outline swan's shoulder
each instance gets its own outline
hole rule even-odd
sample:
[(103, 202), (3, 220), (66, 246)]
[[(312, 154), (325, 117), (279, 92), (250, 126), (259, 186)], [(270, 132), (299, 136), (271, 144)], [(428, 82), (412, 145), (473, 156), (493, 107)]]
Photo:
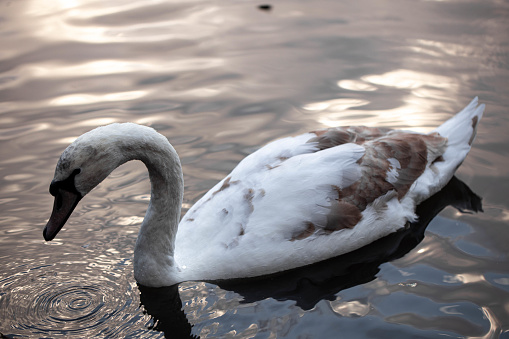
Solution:
[[(413, 218), (413, 201), (407, 198), (415, 181), (444, 151), (446, 139), (435, 134), (427, 135), (367, 127), (343, 127), (312, 132), (295, 137), (281, 139), (267, 145), (244, 159), (225, 179), (220, 182), (192, 207), (183, 218), (177, 235), (176, 252), (185, 258), (190, 250), (202, 252), (199, 258), (204, 266), (208, 257), (222, 258), (220, 272), (224, 279), (228, 274), (224, 270), (225, 261), (234, 266), (236, 261), (242, 262), (243, 267), (235, 267), (236, 275), (240, 269), (247, 269), (246, 274), (253, 275), (263, 274), (264, 267), (274, 265), (291, 265), (295, 267), (340, 254), (361, 246), (360, 242), (368, 243), (403, 226), (406, 220)], [(302, 258), (293, 257), (291, 261), (281, 259), (293, 254)], [(259, 260), (271, 261), (261, 266)]]

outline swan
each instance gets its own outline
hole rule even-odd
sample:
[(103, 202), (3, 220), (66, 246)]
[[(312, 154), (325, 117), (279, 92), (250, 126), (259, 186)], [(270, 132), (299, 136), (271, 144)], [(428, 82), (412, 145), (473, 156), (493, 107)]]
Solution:
[(355, 250), (400, 229), (416, 219), (415, 206), (445, 186), (470, 150), (484, 107), (476, 97), (469, 105), (429, 134), (372, 127), (341, 127), (318, 130), (293, 137), (282, 138), (266, 145), (242, 160), (230, 174), (211, 189), (180, 219), (184, 182), (179, 157), (167, 139), (152, 128), (131, 123), (116, 123), (94, 129), (80, 136), (64, 150), (58, 162), (49, 191), (55, 198), (52, 214), (42, 233), (46, 241), (52, 240), (61, 229), (81, 199), (120, 165), (131, 160), (140, 160), (147, 166), (151, 187), (151, 198), (135, 244), (134, 259), (134, 276), (138, 283), (151, 287), (170, 286), (187, 280), (214, 281), (263, 276), (311, 264)]

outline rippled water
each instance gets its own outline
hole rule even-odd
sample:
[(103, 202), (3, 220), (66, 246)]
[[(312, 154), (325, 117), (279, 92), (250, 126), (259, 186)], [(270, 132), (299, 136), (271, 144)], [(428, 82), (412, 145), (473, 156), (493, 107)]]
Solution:
[[(14, 337), (176, 337), (190, 334), (202, 337), (375, 338), (509, 338), (509, 237), (508, 168), (509, 8), (508, 1), (277, 1), (268, 11), (257, 8), (261, 3), (250, 1), (26, 1), (0, 1), (0, 333)], [(330, 126), (356, 124), (411, 128), (426, 132), (463, 107), (476, 95), (488, 105), (473, 149), (456, 175), (483, 198), (484, 214), (462, 214), (449, 206), (425, 228), (424, 239), (418, 234), (399, 235), (360, 253), (293, 275), (261, 281), (252, 286), (186, 282), (176, 287), (154, 290), (136, 286), (132, 273), (132, 255), (137, 233), (148, 202), (149, 187), (144, 166), (133, 162), (122, 166), (83, 200), (57, 239), (46, 244), (41, 233), (54, 203), (47, 191), (59, 154), (73, 139), (94, 127), (112, 122), (131, 121), (152, 126), (169, 138), (182, 158), (186, 184), (184, 211), (249, 153), (272, 139)]]

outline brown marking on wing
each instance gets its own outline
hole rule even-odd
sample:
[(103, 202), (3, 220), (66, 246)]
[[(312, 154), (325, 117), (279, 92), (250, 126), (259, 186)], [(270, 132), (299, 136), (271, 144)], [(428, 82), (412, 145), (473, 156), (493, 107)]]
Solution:
[(348, 143), (362, 144), (367, 141), (384, 136), (391, 132), (392, 130), (384, 128), (377, 128), (361, 126), (347, 126), (315, 131), (311, 132), (317, 135), (307, 142), (318, 142), (318, 148), (321, 150)]
[[(344, 201), (353, 204), (363, 211), (368, 204), (391, 190), (395, 190), (399, 199), (403, 198), (413, 183), (424, 171), (429, 163), (438, 159), (444, 152), (448, 140), (437, 135), (424, 135), (408, 133), (394, 133), (394, 134), (365, 143), (366, 152), (360, 164), (363, 174), (360, 180), (342, 191)], [(391, 183), (387, 181), (387, 173), (393, 167), (388, 159), (396, 159), (400, 164), (401, 168), (397, 170), (397, 179)]]
[(250, 188), (250, 190), (249, 188), (245, 194), (244, 193), (244, 198), (247, 202), (248, 203), (250, 212), (252, 213), (254, 210), (253, 200), (254, 196), (254, 190)]
[(477, 126), (478, 122), (478, 116), (474, 116), (472, 119), (472, 128), (475, 130)]
[(381, 213), (387, 209), (387, 203), (391, 200), (395, 198), (397, 198), (398, 194), (396, 190), (389, 190), (385, 195), (380, 198), (373, 201), (372, 206), (375, 211), (380, 214)]
[(342, 192), (339, 186), (333, 185), (332, 184), (332, 189), (337, 192), (338, 196), (337, 200), (340, 200), (343, 196), (342, 197)]
[(324, 229), (327, 233), (332, 233), (332, 232), (347, 228), (353, 228), (362, 218), (361, 210), (356, 206), (350, 203), (341, 200), (332, 204), (330, 208), (330, 212), (327, 216), (327, 223)]
[(237, 236), (232, 239), (229, 243), (223, 243), (223, 246), (227, 249), (231, 249), (235, 248), (239, 245), (241, 238), (245, 233), (244, 227), (242, 223), (237, 223), (237, 226), (239, 226), (239, 231)]
[(474, 116), (472, 119), (472, 124), (473, 132), (469, 140), (468, 144), (471, 146), (475, 138), (476, 134), (476, 130), (478, 122), (478, 116)]
[[(292, 237), (291, 241), (306, 239), (313, 234), (321, 231), (327, 234), (344, 229), (351, 229), (362, 220), (362, 212), (378, 198), (377, 202), (372, 205), (374, 209), (380, 212), (387, 208), (387, 202), (395, 198), (402, 199), (415, 181), (425, 170), (428, 165), (443, 160), (442, 154), (446, 151), (447, 139), (436, 133), (426, 135), (410, 133), (381, 128), (357, 127), (344, 127), (324, 130), (315, 131), (316, 136), (307, 142), (318, 142), (320, 150), (347, 142), (362, 144), (365, 148), (365, 154), (357, 161), (361, 167), (362, 175), (360, 179), (348, 187), (342, 189), (338, 186), (333, 185), (331, 189), (337, 193), (337, 198), (332, 202), (325, 227), (319, 227), (310, 222), (306, 222), (306, 228)], [(397, 175), (392, 183), (387, 181), (388, 173), (391, 169), (396, 171)], [(391, 157), (399, 162), (400, 168), (393, 169), (390, 161)]]
[(306, 227), (303, 231), (291, 237), (290, 241), (301, 240), (305, 239), (314, 234), (316, 229), (315, 225), (311, 222), (307, 222), (305, 223)]
[(445, 153), (447, 146), (448, 142), (448, 138), (442, 137), (438, 132), (434, 132), (427, 135), (423, 135), (428, 148), (428, 162), (431, 166), (436, 163), (445, 161), (442, 155)]
[(212, 193), (212, 195), (216, 195), (218, 193), (223, 191), (229, 187), (231, 186), (229, 185), (235, 184), (239, 182), (238, 180), (234, 181), (231, 181), (231, 177), (227, 177), (224, 181), (222, 185), (219, 189)]
[(268, 170), (271, 170), (281, 166), (283, 162), (289, 159), (289, 157), (279, 156), (277, 158), (279, 161), (279, 163), (272, 165), (274, 164), (268, 164), (264, 165), (266, 166)]
[(442, 162), (445, 161), (442, 155), (439, 156), (431, 163), (434, 164), (438, 162)]
[(317, 137), (319, 137), (326, 133), (326, 132), (330, 130), (328, 129), (323, 129), (321, 130), (312, 131), (309, 133), (312, 133), (316, 134)]
[(353, 142), (356, 140), (356, 135), (342, 128), (336, 128), (320, 131), (314, 132), (317, 136), (309, 140), (308, 142), (318, 142), (318, 148), (321, 150), (329, 148), (343, 144)]
[(371, 140), (385, 136), (393, 132), (393, 130), (388, 128), (367, 127), (365, 126), (349, 126), (348, 130), (358, 135), (358, 139), (359, 138), (366, 140)]

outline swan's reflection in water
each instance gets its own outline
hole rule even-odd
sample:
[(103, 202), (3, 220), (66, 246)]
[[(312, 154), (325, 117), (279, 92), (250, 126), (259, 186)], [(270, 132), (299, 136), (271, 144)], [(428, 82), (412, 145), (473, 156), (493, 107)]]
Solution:
[(168, 287), (156, 288), (146, 287), (142, 285), (138, 285), (140, 292), (140, 302), (144, 306), (147, 313), (152, 316), (154, 321), (153, 330), (164, 332), (166, 338), (197, 338), (191, 335), (191, 325), (188, 321), (185, 314), (182, 309), (182, 302), (178, 290), (178, 284)]
[[(426, 228), (431, 221), (441, 210), (450, 205), (463, 212), (477, 212), (482, 211), (481, 198), (471, 191), (467, 185), (454, 176), (449, 183), (439, 192), (418, 206), (416, 212), (418, 216), (418, 221), (408, 224), (404, 230), (394, 233), (358, 250), (319, 263), (289, 271), (268, 277), (222, 281), (215, 282), (220, 288), (234, 292), (243, 297), (242, 303), (251, 303), (270, 298), (281, 301), (292, 300), (304, 311), (312, 309), (320, 300), (335, 300), (337, 293), (345, 289), (374, 280), (381, 264), (400, 258), (417, 246), (423, 239)], [(150, 288), (139, 285), (141, 302), (147, 313), (153, 317), (154, 322), (153, 329), (164, 332), (166, 338), (197, 338), (191, 334), (191, 326), (184, 313), (177, 285), (161, 288)]]

